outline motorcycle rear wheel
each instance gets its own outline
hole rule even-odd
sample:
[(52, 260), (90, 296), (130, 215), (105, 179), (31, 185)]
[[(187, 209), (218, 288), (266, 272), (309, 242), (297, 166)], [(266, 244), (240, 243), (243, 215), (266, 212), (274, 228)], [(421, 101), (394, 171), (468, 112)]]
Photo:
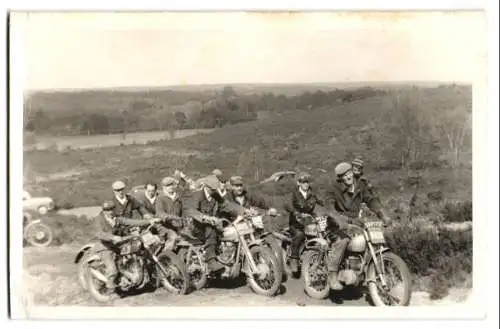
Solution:
[[(280, 288), (282, 282), (283, 276), (283, 268), (279, 266), (279, 263), (274, 254), (269, 248), (260, 246), (254, 246), (250, 248), (251, 256), (258, 267), (260, 265), (267, 267), (271, 273), (273, 281), (269, 287), (264, 287), (259, 278), (257, 278), (258, 274), (252, 274), (250, 268), (248, 268), (247, 277), (248, 282), (252, 290), (256, 293), (260, 295), (269, 296), (273, 296), (277, 293)], [(249, 267), (249, 264), (246, 265)]]
[(328, 282), (328, 272), (325, 267), (322, 272), (326, 273), (326, 277), (321, 279), (322, 284), (319, 288), (313, 287), (313, 282), (316, 282), (318, 280), (313, 280), (313, 276), (319, 275), (317, 269), (313, 272), (311, 267), (315, 263), (320, 262), (323, 255), (321, 251), (317, 250), (309, 250), (304, 252), (302, 259), (302, 274), (304, 281), (304, 289), (307, 295), (315, 299), (325, 299), (328, 295), (330, 291), (330, 286)]
[(157, 275), (156, 276), (158, 281), (156, 286), (162, 286), (163, 288), (171, 293), (181, 295), (185, 295), (189, 289), (190, 283), (189, 275), (185, 264), (181, 258), (170, 250), (162, 251), (158, 256), (157, 255), (159, 264), (155, 264), (156, 271)]
[[(386, 252), (382, 254), (381, 259), (383, 263), (388, 262), (392, 263), (399, 271), (403, 280), (403, 296), (398, 304), (389, 303), (387, 299), (391, 299), (391, 293), (380, 291), (383, 289), (380, 284), (373, 261), (369, 266), (367, 277), (376, 279), (368, 283), (368, 288), (370, 297), (374, 305), (379, 307), (388, 306), (408, 306), (410, 302), (412, 291), (412, 277), (407, 265), (399, 256), (391, 252)], [(388, 282), (388, 277), (383, 278)]]

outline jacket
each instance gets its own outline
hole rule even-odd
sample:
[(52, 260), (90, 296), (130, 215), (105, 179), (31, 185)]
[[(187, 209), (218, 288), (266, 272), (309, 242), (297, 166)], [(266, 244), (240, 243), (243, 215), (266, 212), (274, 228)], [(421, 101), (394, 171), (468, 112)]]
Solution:
[(145, 207), (132, 196), (128, 194), (125, 195), (127, 201), (123, 206), (115, 196), (113, 198), (113, 202), (115, 203), (115, 207), (113, 213), (116, 217), (120, 217), (133, 218), (133, 211), (135, 210), (140, 213), (141, 217), (148, 213)]
[(210, 200), (208, 200), (203, 189), (194, 193), (187, 203), (187, 207), (185, 209), (185, 215), (191, 217), (197, 221), (202, 222), (205, 215), (211, 216), (222, 217), (235, 217), (242, 213), (247, 209), (226, 199), (214, 197)]
[(327, 194), (328, 201), (332, 204), (333, 208), (340, 213), (352, 218), (357, 218), (358, 215), (361, 208), (361, 204), (364, 203), (376, 214), (379, 219), (384, 219), (384, 215), (381, 203), (376, 195), (374, 194), (367, 181), (363, 179), (355, 180), (356, 183), (355, 188), (353, 193), (348, 191), (348, 186), (344, 183), (339, 181), (335, 183), (331, 189)]
[(289, 214), (289, 225), (296, 227), (303, 227), (303, 223), (300, 219), (300, 214), (304, 214), (315, 215), (315, 211), (317, 210), (317, 206), (324, 206), (324, 201), (310, 188), (308, 192), (306, 198), (304, 198), (300, 191), (298, 187), (292, 192), (292, 194), (289, 202), (285, 204), (285, 209)]
[[(264, 199), (264, 198), (260, 197), (245, 190), (243, 193), (244, 202), (240, 205), (248, 209), (253, 207), (268, 210), (270, 207)], [(234, 203), (239, 204), (234, 193), (234, 191), (230, 191), (227, 195), (227, 200)]]

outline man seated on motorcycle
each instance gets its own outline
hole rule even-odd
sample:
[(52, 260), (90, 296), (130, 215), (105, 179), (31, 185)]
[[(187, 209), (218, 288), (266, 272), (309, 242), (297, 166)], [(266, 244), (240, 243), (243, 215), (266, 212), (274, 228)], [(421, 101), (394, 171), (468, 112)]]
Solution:
[(222, 230), (222, 223), (217, 216), (229, 213), (235, 215), (244, 213), (246, 209), (240, 206), (226, 200), (221, 196), (218, 191), (222, 185), (215, 176), (208, 176), (201, 181), (202, 189), (196, 192), (190, 203), (186, 208), (185, 215), (195, 219), (195, 230), (198, 236), (203, 235), (202, 240), (205, 240), (206, 247), (206, 258), (210, 271), (217, 272), (223, 269), (223, 265), (218, 262), (216, 258), (216, 248), (218, 240), (218, 230)]
[(160, 235), (163, 236), (169, 245), (173, 246), (177, 235), (176, 231), (184, 226), (182, 217), (183, 215), (183, 205), (177, 190), (179, 181), (172, 177), (165, 177), (162, 181), (162, 192), (158, 197), (155, 207), (155, 216), (163, 220), (162, 224), (155, 227)]
[(221, 170), (216, 168), (212, 171), (212, 175), (213, 175), (218, 179), (221, 184), (221, 186), (218, 191), (220, 195), (220, 196), (224, 198), (228, 196), (228, 181), (226, 177)]
[(142, 217), (147, 216), (145, 217), (150, 218), (151, 216), (146, 209), (136, 198), (129, 194), (125, 192), (126, 184), (121, 181), (117, 181), (112, 184), (112, 188), (114, 192), (113, 202), (115, 206), (113, 210), (113, 214), (117, 217), (121, 217), (132, 218), (134, 210), (138, 212)]
[(133, 228), (137, 228), (154, 223), (156, 219), (144, 220), (136, 220), (123, 217), (117, 217), (115, 214), (116, 205), (110, 201), (105, 201), (102, 206), (102, 210), (98, 216), (94, 219), (94, 225), (97, 239), (98, 239), (103, 250), (100, 252), (101, 258), (105, 265), (105, 269), (108, 280), (108, 288), (114, 288), (116, 284), (117, 271), (115, 261), (115, 255), (118, 250), (117, 245), (124, 240), (125, 236), (129, 235)]
[(368, 184), (365, 180), (355, 180), (351, 164), (343, 162), (336, 166), (335, 171), (337, 179), (336, 183), (328, 194), (328, 198), (332, 200), (336, 211), (350, 218), (357, 218), (362, 204), (364, 203), (376, 214), (378, 218), (388, 223), (390, 220), (385, 214), (379, 199), (372, 191)]
[(305, 241), (304, 224), (304, 214), (306, 215), (315, 216), (316, 206), (324, 206), (324, 203), (311, 188), (310, 184), (312, 177), (307, 173), (299, 173), (297, 176), (297, 188), (292, 192), (291, 199), (285, 206), (285, 210), (289, 213), (289, 228), (292, 238), (291, 249), (290, 266), (293, 273), (298, 272), (298, 267), (299, 251), (300, 245)]
[(245, 186), (243, 178), (240, 176), (232, 176), (229, 181), (231, 186), (231, 190), (228, 194), (228, 200), (232, 202), (240, 205), (248, 209), (255, 208), (263, 209), (268, 211), (268, 215), (273, 215), (277, 214), (276, 209), (272, 207), (268, 204), (264, 198), (260, 197), (253, 193), (250, 193)]
[[(385, 221), (388, 220), (384, 214), (380, 204), (367, 187), (366, 183), (362, 180), (355, 180), (353, 173), (351, 164), (343, 162), (334, 167), (337, 180), (331, 191), (327, 193), (327, 198), (332, 204), (335, 211), (337, 212), (336, 217), (341, 217), (345, 222), (356, 221), (361, 207), (362, 203), (366, 203), (377, 215), (381, 219)], [(342, 289), (342, 285), (339, 280), (338, 275), (339, 266), (343, 258), (344, 253), (350, 239), (345, 232), (339, 232), (336, 240), (331, 247), (334, 251), (335, 259), (329, 260), (332, 262), (331, 266), (333, 269), (330, 273), (330, 284), (333, 290), (337, 290)]]

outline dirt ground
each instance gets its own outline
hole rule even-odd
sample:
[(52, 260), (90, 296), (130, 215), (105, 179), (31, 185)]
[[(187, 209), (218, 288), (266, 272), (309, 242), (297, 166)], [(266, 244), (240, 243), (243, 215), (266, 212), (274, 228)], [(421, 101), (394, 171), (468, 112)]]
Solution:
[[(150, 292), (145, 292), (135, 296), (128, 296), (114, 301), (108, 304), (101, 304), (92, 300), (89, 294), (80, 287), (77, 281), (75, 265), (73, 261), (79, 246), (67, 246), (51, 247), (42, 250), (30, 247), (24, 249), (24, 263), (23, 284), (28, 297), (36, 306), (69, 306), (73, 305), (84, 306), (191, 306), (348, 306), (370, 306), (365, 297), (359, 293), (345, 293), (331, 294), (326, 300), (315, 300), (308, 297), (304, 292), (301, 280), (290, 278), (283, 285), (279, 294), (274, 297), (266, 297), (255, 294), (243, 280), (233, 281), (214, 282), (207, 288), (180, 297), (161, 290)], [(457, 293), (453, 294), (455, 300), (430, 301), (426, 293), (420, 292), (413, 292), (411, 305), (434, 305), (456, 303), (465, 299), (467, 291), (458, 293), (462, 300), (456, 300)]]

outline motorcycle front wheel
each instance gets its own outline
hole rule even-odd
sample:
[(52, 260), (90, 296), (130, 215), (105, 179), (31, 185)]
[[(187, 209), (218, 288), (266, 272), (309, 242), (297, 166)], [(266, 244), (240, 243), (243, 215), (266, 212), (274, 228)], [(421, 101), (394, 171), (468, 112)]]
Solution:
[[(375, 306), (408, 306), (410, 302), (412, 290), (412, 276), (405, 262), (397, 255), (391, 252), (385, 252), (379, 257), (380, 265), (383, 269), (383, 275), (387, 286), (385, 289), (382, 285), (374, 264), (372, 261), (368, 268), (367, 277), (370, 278), (375, 278), (368, 285), (369, 294), (372, 301)], [(399, 272), (398, 278), (396, 278), (395, 271)], [(403, 282), (395, 282), (400, 280)], [(397, 293), (399, 297), (396, 296)]]
[(182, 260), (185, 263), (190, 280), (191, 283), (195, 290), (199, 290), (205, 287), (207, 283), (208, 278), (205, 267), (204, 263), (203, 258), (199, 252), (195, 249), (191, 248), (183, 248), (179, 250), (178, 255)]
[(99, 260), (94, 260), (86, 265), (86, 271), (82, 274), (85, 276), (86, 286), (87, 290), (94, 299), (99, 302), (104, 303), (109, 302), (113, 300), (118, 297), (118, 296), (113, 288), (108, 288), (108, 287), (105, 281), (106, 278), (105, 273), (105, 266), (103, 262)]
[(302, 268), (301, 270), (304, 282), (304, 289), (307, 295), (315, 299), (325, 299), (328, 295), (330, 291), (330, 286), (328, 280), (328, 271), (325, 264), (323, 251), (315, 250), (308, 250), (304, 252), (302, 259)]
[(248, 269), (247, 276), (248, 282), (253, 291), (260, 295), (269, 296), (274, 296), (278, 291), (281, 285), (283, 277), (283, 268), (279, 266), (279, 263), (274, 254), (269, 248), (258, 246), (254, 246), (250, 248), (250, 257), (252, 257), (258, 269), (258, 273), (253, 273), (249, 267)]
[(166, 290), (174, 294), (183, 295), (187, 293), (190, 285), (190, 281), (188, 272), (186, 268), (186, 265), (181, 258), (170, 250), (167, 250), (160, 253), (157, 257), (158, 261), (156, 264), (157, 278), (158, 282), (157, 286), (162, 286)]
[(46, 224), (39, 222), (31, 222), (25, 229), (25, 238), (28, 243), (33, 246), (38, 247), (47, 247), (52, 242), (53, 238), (53, 234), (51, 229)]

